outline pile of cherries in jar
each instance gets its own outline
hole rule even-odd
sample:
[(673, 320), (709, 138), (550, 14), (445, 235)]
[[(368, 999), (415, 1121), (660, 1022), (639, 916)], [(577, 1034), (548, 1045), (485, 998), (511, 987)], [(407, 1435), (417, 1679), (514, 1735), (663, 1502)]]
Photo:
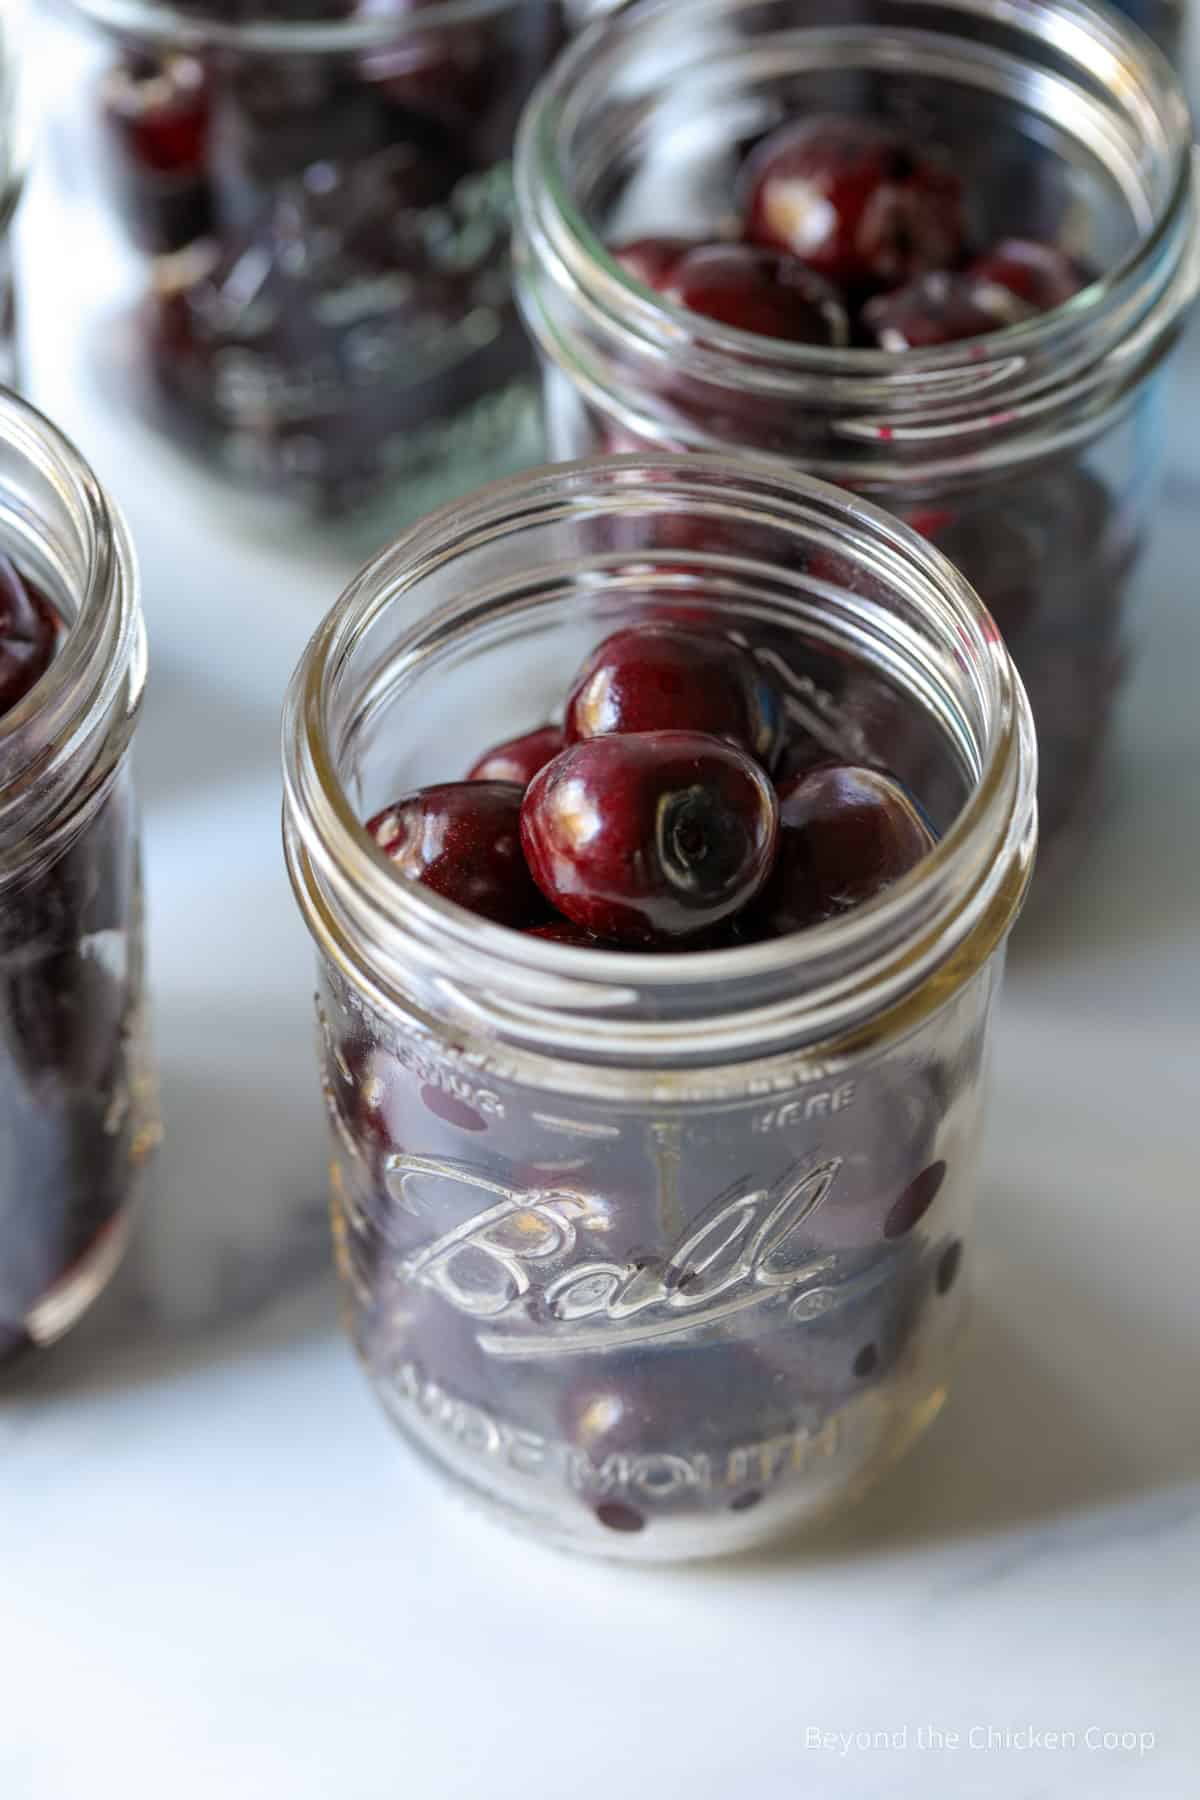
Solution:
[(377, 813), (366, 829), (400, 874), (492, 921), (570, 946), (647, 951), (707, 949), (777, 938), (830, 919), (870, 899), (907, 873), (934, 846), (932, 831), (900, 783), (884, 769), (842, 763), (789, 715), (770, 673), (749, 648), (719, 631), (665, 620), (622, 629), (602, 642), (579, 670), (567, 693), (562, 724), (547, 724), (485, 753), (462, 781), (427, 786)]
[[(0, 1360), (28, 1346), (27, 1315), (98, 1241), (120, 1212), (128, 1189), (129, 1124), (116, 1101), (124, 1071), (126, 982), (88, 947), (126, 924), (127, 834), (115, 810), (123, 801), (114, 794), (91, 823), (53, 863), (7, 884), (0, 899), (0, 1268)], [(55, 606), (4, 556), (0, 556), (0, 718), (8, 715), (29, 695), (57, 654), (65, 629)]]
[(1066, 303), (1085, 283), (1085, 275), (1061, 248), (1032, 239), (1010, 238), (989, 245), (972, 245), (961, 182), (938, 150), (915, 145), (889, 123), (832, 115), (811, 117), (783, 127), (763, 141), (748, 159), (741, 176), (741, 237), (714, 241), (658, 236), (616, 244), (612, 251), (632, 275), (673, 302), (728, 326), (766, 337), (833, 348), (864, 347), (893, 351), (922, 349), (982, 336)]
[(199, 0), (184, 9), (218, 26), (371, 19), (381, 26), (381, 42), (360, 50), (312, 51), (221, 46), (182, 51), (143, 43), (122, 51), (103, 76), (99, 94), (109, 184), (130, 241), (154, 260), (130, 347), (146, 403), (162, 426), (227, 469), (290, 491), (319, 512), (353, 507), (386, 477), (436, 456), (446, 423), (528, 372), (530, 357), (512, 302), (508, 269), (510, 179), (505, 166), (520, 106), (562, 39), (558, 0), (534, 0), (470, 22), (424, 27), (418, 0)]
[[(913, 144), (894, 126), (862, 117), (814, 116), (780, 127), (752, 149), (740, 173), (741, 236), (710, 241), (657, 235), (614, 245), (613, 252), (631, 274), (673, 303), (728, 326), (796, 344), (904, 353), (980, 339), (1065, 304), (1089, 282), (1091, 274), (1058, 244), (1027, 236), (988, 240), (971, 221), (980, 209), (937, 148)], [(1136, 514), (1118, 502), (1085, 453), (1071, 451), (937, 493), (892, 494), (887, 503), (940, 549), (978, 590), (995, 618), (1026, 683), (1042, 743), (1039, 803), (1042, 843), (1048, 844), (1086, 814), (1115, 700), (1127, 667), (1126, 589), (1139, 546)], [(626, 429), (607, 422), (600, 426), (600, 447), (613, 452), (637, 447)]]

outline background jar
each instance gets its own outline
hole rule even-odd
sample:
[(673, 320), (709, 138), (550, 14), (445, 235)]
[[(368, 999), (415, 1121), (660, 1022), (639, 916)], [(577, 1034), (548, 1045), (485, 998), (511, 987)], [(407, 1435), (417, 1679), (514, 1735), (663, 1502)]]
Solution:
[(17, 378), (16, 306), (11, 247), (12, 224), (22, 186), (24, 147), (18, 98), (18, 73), (24, 9), (23, 0), (13, 0), (0, 14), (0, 385), (14, 386)]
[(320, 516), (346, 514), (376, 496), (390, 504), (424, 479), (441, 498), (475, 466), (494, 473), (537, 452), (531, 359), (512, 301), (509, 268), (512, 133), (522, 104), (563, 38), (558, 0), (248, 0), (165, 7), (124, 0), (80, 0), (87, 41), (77, 29), (61, 54), (72, 75), (51, 95), (65, 206), (100, 213), (109, 229), (95, 253), (107, 317), (97, 318), (97, 359), (117, 404), (131, 404), (173, 440), (257, 494), (279, 493)]
[[(551, 447), (559, 456), (648, 444), (684, 449), (740, 448), (770, 455), (871, 496), (930, 537), (965, 573), (996, 617), (1021, 670), (1040, 726), (1042, 842), (1082, 822), (1137, 631), (1139, 562), (1149, 523), (1157, 442), (1155, 374), (1176, 338), (1196, 284), (1196, 233), (1187, 108), (1168, 65), (1110, 10), (1064, 0), (1020, 8), (992, 0), (693, 0), (686, 34), (669, 0), (643, 0), (575, 44), (531, 102), (518, 155), (519, 250), (524, 314), (543, 354)], [(1067, 305), (985, 339), (904, 353), (816, 348), (759, 338), (688, 313), (642, 287), (607, 254), (604, 244), (658, 232), (719, 236), (735, 212), (739, 172), (752, 144), (788, 118), (829, 110), (884, 117), (948, 149), (979, 214), (972, 237), (1034, 236), (1058, 242), (1101, 276)]]
[[(988, 617), (945, 559), (885, 515), (824, 485), (714, 459), (676, 456), (571, 464), (500, 485), (429, 518), (366, 567), (318, 631), (293, 681), (285, 721), (285, 842), (296, 897), (319, 948), (318, 1038), (333, 1139), (333, 1226), (350, 1327), (365, 1365), (396, 1425), (454, 1482), (544, 1538), (607, 1554), (669, 1559), (737, 1548), (839, 1505), (896, 1457), (939, 1409), (965, 1300), (983, 1056), (1005, 938), (1025, 890), (1034, 840), (1034, 752), (1027, 703)], [(942, 831), (937, 851), (880, 899), (833, 924), (766, 945), (665, 957), (577, 950), (502, 929), (399, 879), (358, 822), (415, 785), (460, 777), (478, 750), (546, 717), (585, 652), (615, 627), (677, 606), (754, 644), (786, 692), (788, 711), (839, 755), (891, 762)]]
[(157, 1123), (144, 1046), (141, 878), (129, 754), (145, 678), (146, 652), (132, 552), (119, 518), (82, 459), (45, 419), (11, 396), (0, 396), (0, 549), (55, 607), (66, 628), (54, 660), (31, 691), (0, 719), (0, 1358), (53, 1340), (73, 1323), (116, 1268), (127, 1234), (135, 1174), (156, 1136)]

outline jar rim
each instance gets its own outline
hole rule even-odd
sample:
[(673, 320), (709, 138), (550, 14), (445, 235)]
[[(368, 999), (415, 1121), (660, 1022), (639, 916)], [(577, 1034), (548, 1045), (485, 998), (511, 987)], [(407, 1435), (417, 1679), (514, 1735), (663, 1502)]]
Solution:
[[(1052, 405), (1073, 407), (1081, 427), (1096, 389), (1115, 402), (1162, 355), (1200, 282), (1200, 239), (1189, 108), (1176, 76), (1160, 50), (1127, 20), (1078, 0), (1041, 0), (1017, 16), (1007, 0), (927, 0), (956, 18), (976, 13), (1030, 37), (1074, 44), (1081, 66), (1086, 49), (1094, 76), (1111, 88), (1120, 72), (1126, 105), (1157, 124), (1157, 146), (1143, 128), (1140, 137), (1162, 165), (1161, 197), (1125, 256), (1064, 304), (998, 331), (946, 345), (904, 350), (812, 345), (767, 338), (701, 316), (647, 288), (615, 258), (577, 205), (566, 166), (565, 139), (619, 60), (650, 44), (671, 15), (671, 0), (640, 0), (597, 22), (565, 50), (531, 97), (522, 122), (514, 161), (522, 306), (532, 333), (552, 359), (579, 369), (570, 352), (619, 338), (647, 361), (683, 367), (696, 379), (798, 404), (846, 411), (835, 426), (853, 456), (855, 444), (936, 458), (978, 431), (979, 408), (989, 411), (989, 460), (995, 460)], [(554, 287), (571, 296), (585, 323), (563, 343), (542, 289)], [(694, 0), (694, 23), (719, 23), (763, 0)], [(722, 56), (722, 70), (754, 58), (757, 40), (749, 35)], [(816, 20), (787, 31), (789, 42), (834, 29)], [(712, 66), (699, 57), (672, 75), (672, 85)], [(963, 38), (960, 45), (975, 62), (987, 61), (988, 49)], [(821, 472), (836, 480), (849, 478), (846, 468), (821, 462)], [(669, 424), (646, 420), (650, 437), (672, 435)], [(914, 32), (928, 46), (939, 33)]]
[(513, 10), (523, 0), (435, 0), (435, 4), (398, 16), (384, 9), (315, 20), (292, 20), (266, 17), (229, 20), (207, 15), (199, 5), (185, 8), (150, 0), (68, 0), (68, 4), (95, 24), (110, 31), (184, 50), (222, 49), (250, 53), (276, 53), (292, 55), (367, 52)]
[[(285, 848), (293, 886), (310, 931), (326, 955), (384, 1010), (410, 1007), (415, 983), (491, 1039), (585, 1061), (640, 1061), (667, 1067), (721, 1058), (743, 1060), (845, 1038), (930, 984), (940, 1004), (981, 965), (1012, 924), (1029, 880), (1036, 827), (1036, 754), (1028, 701), (995, 626), (973, 590), (938, 551), (878, 507), (824, 483), (746, 458), (737, 462), (691, 454), (596, 458), (549, 467), (495, 484), (429, 515), (378, 554), (352, 581), (312, 639), (290, 683), (283, 724)], [(493, 924), (400, 877), (367, 834), (338, 772), (332, 707), (356, 644), (389, 605), (407, 603), (427, 573), (537, 518), (564, 520), (599, 498), (616, 510), (653, 512), (685, 497), (781, 521), (791, 530), (833, 526), (935, 608), (944, 645), (985, 692), (988, 726), (975, 783), (957, 817), (917, 869), (856, 912), (788, 938), (758, 945), (651, 956), (558, 945)], [(480, 594), (464, 592), (408, 626), (394, 648), (391, 669), (415, 668), (431, 646), (460, 641), (497, 612), (524, 577), (514, 576)]]
[[(25, 867), (35, 835), (39, 855), (75, 828), (75, 812), (107, 782), (131, 736), (146, 679), (146, 646), (136, 562), (124, 519), (77, 448), (49, 419), (17, 395), (0, 389), (0, 445), (49, 488), (69, 519), (77, 568), (63, 575), (78, 603), (57, 652), (35, 685), (0, 720), (0, 878)], [(48, 527), (26, 506), (18, 522), (31, 547), (38, 550)]]

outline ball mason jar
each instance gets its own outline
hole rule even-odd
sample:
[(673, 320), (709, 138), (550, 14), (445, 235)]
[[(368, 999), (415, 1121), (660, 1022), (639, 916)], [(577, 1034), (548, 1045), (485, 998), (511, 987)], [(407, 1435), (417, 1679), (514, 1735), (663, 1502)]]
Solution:
[[(1084, 821), (1137, 632), (1139, 566), (1149, 524), (1159, 437), (1156, 377), (1197, 287), (1197, 235), (1188, 110), (1167, 62), (1110, 10), (1068, 0), (1015, 7), (1001, 0), (697, 0), (684, 33), (672, 0), (642, 0), (575, 42), (529, 105), (517, 161), (520, 286), (525, 317), (543, 355), (551, 453), (564, 457), (639, 446), (760, 452), (870, 496), (930, 537), (965, 574), (995, 616), (1022, 673), (1039, 727), (1041, 839), (1063, 863)], [(978, 212), (974, 231), (984, 243), (1013, 235), (1056, 241), (1099, 277), (1067, 305), (984, 339), (908, 352), (820, 349), (753, 336), (682, 310), (641, 285), (606, 252), (605, 244), (656, 233), (718, 236), (735, 214), (739, 171), (752, 144), (790, 117), (833, 111), (885, 118), (948, 149)]]
[(423, 480), (443, 499), (474, 465), (492, 473), (537, 457), (539, 442), (533, 360), (511, 299), (511, 141), (521, 106), (563, 38), (558, 0), (247, 0), (197, 0), (172, 7), (135, 0), (79, 0), (78, 15), (90, 29), (52, 103), (72, 200), (85, 185), (111, 222), (111, 264), (123, 272), (111, 321), (96, 335), (99, 364), (115, 395), (245, 489), (282, 496), (317, 516), (349, 514), (376, 497), (385, 505)]
[(10, 395), (0, 395), (0, 550), (55, 608), (65, 628), (56, 654), (38, 683), (0, 719), (0, 1359), (56, 1338), (73, 1323), (114, 1272), (126, 1239), (137, 1171), (157, 1137), (157, 1114), (144, 1044), (142, 881), (129, 752), (145, 680), (146, 650), (133, 555), (121, 520), (80, 455), (43, 417)]
[[(612, 1556), (670, 1560), (738, 1549), (842, 1505), (896, 1458), (940, 1409), (969, 1288), (972, 1200), (989, 1013), (1034, 851), (1035, 748), (1026, 700), (993, 624), (955, 570), (920, 538), (869, 505), (825, 485), (720, 458), (668, 457), (577, 462), (498, 485), (421, 522), (364, 568), (314, 637), (291, 686), (284, 728), (286, 854), (296, 897), (318, 949), (317, 1039), (332, 1134), (332, 1223), (351, 1334), (381, 1400), (403, 1435), (459, 1488), (549, 1542)], [(792, 713), (839, 755), (889, 760), (942, 833), (936, 851), (888, 893), (836, 923), (763, 945), (663, 956), (566, 948), (483, 921), (398, 876), (359, 823), (404, 791), (460, 775), (480, 748), (547, 716), (584, 654), (606, 634), (665, 605), (743, 636), (769, 664)]]

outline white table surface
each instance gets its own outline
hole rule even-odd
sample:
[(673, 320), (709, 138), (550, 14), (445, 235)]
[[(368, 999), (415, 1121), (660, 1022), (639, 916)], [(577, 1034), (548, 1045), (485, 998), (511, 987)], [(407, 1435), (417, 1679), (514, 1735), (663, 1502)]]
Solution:
[(357, 559), (348, 550), (233, 530), (216, 498), (136, 444), (63, 351), (49, 320), (92, 276), (84, 246), (30, 255), (33, 395), (76, 436), (127, 511), (141, 556), (154, 669), (139, 749), (148, 859), (151, 958), (166, 1130), (134, 1250), (117, 1284), (73, 1336), (0, 1390), (0, 1800), (528, 1800), (660, 1795), (1035, 1800), (1184, 1800), (1200, 1787), (1200, 1314), (1200, 810), (1198, 545), (1200, 342), (1186, 346), (1172, 376), (1166, 501), (1151, 553), (1157, 614), (1124, 718), (1122, 758), (1088, 856), (1053, 916), (1018, 942), (997, 1028), (992, 1111), (981, 1193), (982, 1291), (949, 1408), (905, 1466), (845, 1523), (802, 1545), (734, 1563), (645, 1572), (572, 1561), (499, 1532), (449, 1503), (394, 1438), (340, 1338), (326, 1250), (323, 1129), (312, 1058), (310, 949), (284, 880), (278, 845), (277, 715), (283, 686), (306, 637)]

